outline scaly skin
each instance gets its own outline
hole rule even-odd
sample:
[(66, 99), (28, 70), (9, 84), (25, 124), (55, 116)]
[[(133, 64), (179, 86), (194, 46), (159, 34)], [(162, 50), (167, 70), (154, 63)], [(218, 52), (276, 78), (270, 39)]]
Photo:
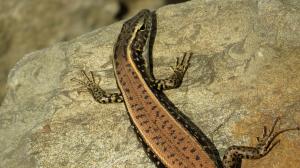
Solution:
[(179, 88), (190, 63), (191, 54), (187, 57), (186, 53), (181, 61), (177, 58), (176, 65), (173, 69), (174, 73), (168, 78), (161, 80), (153, 79), (149, 63), (149, 41), (152, 29), (152, 24), (153, 14), (148, 10), (143, 10), (124, 24), (115, 45), (113, 61), (115, 76), (121, 93), (106, 93), (99, 85), (100, 79), (97, 83), (92, 72), (90, 78), (83, 70), (82, 73), (87, 80), (72, 79), (83, 85), (86, 89), (94, 98), (98, 103), (124, 102), (127, 109), (130, 120), (139, 139), (143, 145), (147, 154), (153, 161), (157, 167), (182, 168), (237, 168), (241, 167), (242, 159), (260, 159), (269, 153), (280, 141), (275, 138), (280, 134), (292, 130), (299, 130), (299, 127), (281, 130), (277, 132), (273, 132), (278, 121), (277, 118), (268, 134), (265, 126), (262, 138), (258, 138), (258, 143), (255, 147), (239, 146), (231, 146), (226, 151), (222, 162), (214, 145), (206, 135), (169, 101), (162, 91), (168, 89)]

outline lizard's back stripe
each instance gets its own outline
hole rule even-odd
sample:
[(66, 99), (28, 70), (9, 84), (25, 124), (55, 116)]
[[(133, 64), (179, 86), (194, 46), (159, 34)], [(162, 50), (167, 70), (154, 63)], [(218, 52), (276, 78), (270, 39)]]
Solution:
[(194, 137), (194, 136), (190, 134), (188, 130), (183, 127), (168, 111), (162, 104), (147, 85), (130, 57), (125, 57), (122, 56), (115, 58), (115, 67), (117, 82), (124, 97), (125, 103), (132, 121), (141, 134), (141, 136), (145, 142), (157, 156), (167, 167), (178, 168), (185, 168), (199, 167), (212, 168), (216, 167), (214, 162), (210, 159), (208, 155)]

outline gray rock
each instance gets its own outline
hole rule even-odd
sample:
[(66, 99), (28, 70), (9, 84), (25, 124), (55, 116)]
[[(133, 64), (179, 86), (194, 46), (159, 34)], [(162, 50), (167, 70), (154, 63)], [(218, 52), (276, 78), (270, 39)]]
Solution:
[(6, 91), (6, 81), (8, 72), (19, 59), (26, 53), (47, 47), (60, 41), (67, 41), (79, 35), (90, 31), (105, 25), (115, 22), (119, 7), (117, 0), (112, 0), (108, 1), (102, 0), (75, 0), (69, 1), (53, 0), (49, 1), (29, 0), (24, 1), (14, 0), (7, 1), (5, 0), (0, 0), (0, 65), (0, 103), (2, 101)]
[[(100, 27), (105, 26), (123, 18), (126, 18), (131, 16), (141, 9), (146, 8), (155, 9), (162, 6), (167, 3), (173, 3), (176, 1), (154, 0), (84, 0), (71, 0), (62, 2), (61, 0), (53, 0), (44, 2), (37, 0), (25, 0), (27, 1), (12, 0), (8, 1), (4, 0), (0, 0), (0, 69), (0, 104), (2, 101), (6, 92), (6, 83), (8, 72), (19, 59), (26, 53), (47, 47), (60, 41), (66, 41), (85, 33)], [(180, 2), (185, 0), (176, 0)]]
[[(194, 57), (181, 88), (165, 92), (167, 96), (213, 140), (222, 155), (229, 145), (256, 145), (255, 136), (260, 136), (264, 125), (270, 126), (277, 116), (282, 116), (280, 128), (294, 127), (300, 123), (299, 57), (300, 51), (300, 5), (291, 1), (270, 0), (204, 1), (195, 0), (186, 3), (166, 6), (157, 10), (157, 34), (153, 49), (154, 74), (158, 77), (164, 77), (171, 73), (168, 67), (174, 64), (175, 57), (180, 56), (185, 52), (194, 52)], [(117, 91), (111, 63), (113, 45), (122, 25), (120, 22), (84, 35), (71, 41), (57, 44), (49, 48), (34, 52), (25, 56), (10, 72), (8, 80), (9, 90), (0, 109), (0, 167), (18, 168), (37, 167), (55, 168), (68, 167), (93, 167), (134, 168), (155, 167), (147, 157), (132, 130), (123, 104), (97, 104), (89, 94), (76, 92), (80, 86), (69, 80), (74, 77), (80, 78), (80, 70), (94, 71), (102, 80), (100, 85), (107, 91)], [(276, 147), (263, 159), (245, 162), (244, 167), (299, 167), (300, 136), (296, 131), (280, 135), (281, 143)]]

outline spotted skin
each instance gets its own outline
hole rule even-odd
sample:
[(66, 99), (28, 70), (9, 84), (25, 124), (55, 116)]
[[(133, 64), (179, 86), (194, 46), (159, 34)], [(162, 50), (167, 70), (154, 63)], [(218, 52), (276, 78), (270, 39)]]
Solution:
[[(176, 63), (174, 67), (171, 67), (172, 71), (173, 69), (173, 74), (169, 77), (165, 79), (158, 79), (150, 81), (150, 87), (161, 91), (166, 90), (178, 88), (182, 84), (183, 78), (190, 64), (190, 58), (192, 57), (192, 53), (184, 53), (184, 55), (181, 61), (180, 60), (178, 56), (176, 59)], [(188, 55), (190, 56), (187, 56)]]
[(87, 81), (72, 79), (83, 85), (86, 89), (99, 103), (124, 102), (132, 125), (149, 158), (154, 162), (157, 167), (162, 168), (166, 167), (171, 168), (237, 168), (241, 167), (242, 159), (258, 159), (268, 154), (279, 141), (275, 140), (278, 135), (284, 132), (292, 130), (299, 130), (299, 127), (295, 128), (281, 130), (277, 132), (273, 132), (278, 121), (277, 118), (268, 134), (265, 127), (263, 137), (258, 139), (258, 143), (255, 147), (239, 146), (231, 146), (226, 151), (222, 161), (214, 145), (206, 135), (180, 111), (176, 107), (165, 95), (162, 91), (180, 87), (181, 83), (190, 63), (191, 54), (185, 53), (181, 61), (177, 58), (176, 64), (173, 68), (174, 72), (169, 78), (162, 80), (155, 80), (150, 69), (149, 61), (149, 41), (152, 28), (152, 24), (153, 14), (148, 10), (143, 10), (126, 22), (125, 22), (115, 45), (114, 51), (113, 64), (118, 87), (122, 93), (115, 93), (109, 94), (100, 88), (99, 84), (95, 80), (92, 72), (90, 78), (83, 70), (82, 72)]
[(76, 78), (72, 78), (71, 80), (79, 83), (83, 86), (85, 90), (79, 90), (82, 91), (86, 91), (90, 93), (97, 102), (102, 103), (120, 103), (124, 101), (122, 96), (121, 93), (106, 93), (99, 85), (100, 81), (100, 78), (98, 82), (96, 82), (93, 72), (90, 72), (90, 78), (86, 73), (86, 72), (82, 70), (81, 72), (82, 74), (86, 79), (87, 80), (81, 80)]
[[(154, 88), (150, 88), (146, 82), (145, 82), (143, 74), (146, 75), (145, 71), (138, 69), (133, 62), (135, 60), (130, 56), (126, 57), (120, 56), (115, 58), (114, 65), (118, 85), (122, 93), (128, 112), (133, 124), (137, 129), (142, 140), (151, 150), (155, 155), (159, 157), (161, 163), (166, 167), (187, 167), (185, 168), (199, 167), (196, 165), (202, 165), (208, 167), (215, 167), (214, 161), (208, 156), (206, 152), (203, 152), (202, 146), (199, 144), (194, 136), (172, 116), (166, 108), (157, 97), (159, 95), (159, 91), (153, 92)], [(189, 57), (186, 57), (183, 62), (188, 65)]]
[(280, 118), (278, 117), (277, 117), (273, 124), (273, 125), (269, 131), (268, 133), (266, 125), (263, 130), (263, 134), (262, 137), (257, 137), (257, 141), (258, 141), (257, 145), (255, 147), (241, 146), (232, 146), (227, 149), (224, 155), (223, 160), (223, 164), (225, 168), (233, 168), (240, 167), (241, 165), (242, 159), (259, 159), (267, 155), (275, 146), (279, 144), (280, 140), (275, 140), (276, 137), (281, 134), (288, 131), (295, 130), (300, 130), (300, 127), (285, 129), (274, 132), (277, 124)]

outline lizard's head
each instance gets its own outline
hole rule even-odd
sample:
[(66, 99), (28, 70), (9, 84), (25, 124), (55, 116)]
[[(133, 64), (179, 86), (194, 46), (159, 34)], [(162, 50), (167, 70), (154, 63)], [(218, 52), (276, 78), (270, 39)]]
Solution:
[(133, 29), (132, 36), (133, 37), (129, 40), (130, 48), (131, 46), (131, 51), (136, 52), (138, 52), (138, 54), (140, 57), (142, 53), (149, 48), (149, 41), (152, 28), (152, 13), (148, 10), (145, 9), (145, 10), (140, 11), (136, 16), (132, 18), (133, 22), (131, 23), (134, 25), (131, 25)]
[(133, 20), (132, 24), (133, 32), (132, 31), (132, 36), (129, 41), (127, 50), (129, 51), (131, 57), (134, 61), (136, 64), (140, 65), (138, 69), (141, 71), (145, 71), (148, 75), (150, 75), (150, 71), (149, 46), (150, 37), (152, 30), (153, 17), (153, 13), (148, 10), (144, 10), (140, 11), (136, 16), (129, 20)]
[(135, 63), (140, 65), (144, 67), (139, 70), (146, 68), (146, 72), (149, 66), (149, 42), (152, 29), (152, 25), (153, 13), (149, 10), (146, 9), (142, 10), (136, 15), (124, 23), (122, 29), (120, 33), (114, 49), (115, 58), (119, 56), (128, 56), (132, 57), (128, 59), (133, 59)]

